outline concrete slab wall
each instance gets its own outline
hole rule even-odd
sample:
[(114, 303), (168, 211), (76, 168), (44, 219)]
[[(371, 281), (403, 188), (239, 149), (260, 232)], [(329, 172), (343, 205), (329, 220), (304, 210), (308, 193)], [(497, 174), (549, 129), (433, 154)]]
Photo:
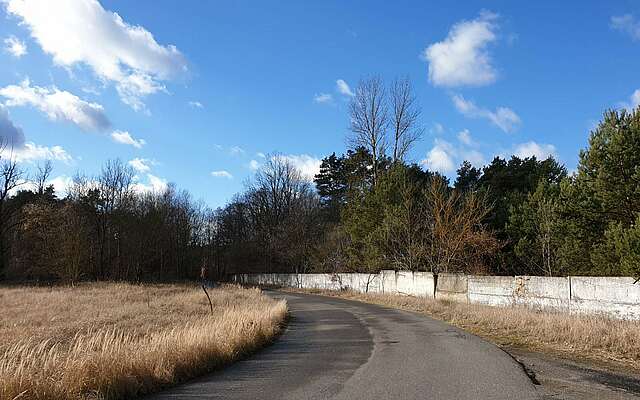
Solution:
[(640, 283), (634, 284), (635, 279), (627, 277), (570, 277), (571, 296), (570, 301), (570, 312), (575, 313), (602, 314), (619, 318), (640, 320)]
[(437, 277), (435, 299), (446, 300), (458, 302), (468, 302), (468, 275), (458, 274), (441, 273)]
[(514, 277), (490, 276), (468, 276), (468, 302), (475, 304), (481, 304), (493, 306), (510, 306), (514, 304)]
[(521, 305), (537, 309), (542, 309), (569, 312), (571, 290), (569, 277), (551, 277), (529, 276), (516, 276), (514, 284), (514, 301), (516, 305)]
[(511, 277), (499, 276), (471, 276), (459, 274), (441, 274), (435, 279), (434, 275), (428, 272), (419, 272), (384, 270), (377, 274), (355, 273), (327, 274), (237, 274), (232, 277), (232, 281), (241, 284), (264, 285), (331, 290), (351, 290), (359, 292), (380, 293), (417, 296), (460, 302), (493, 306), (522, 306), (542, 310), (580, 314), (599, 314), (615, 318), (640, 320), (640, 283), (634, 284), (635, 279), (626, 277), (556, 277), (522, 276)]

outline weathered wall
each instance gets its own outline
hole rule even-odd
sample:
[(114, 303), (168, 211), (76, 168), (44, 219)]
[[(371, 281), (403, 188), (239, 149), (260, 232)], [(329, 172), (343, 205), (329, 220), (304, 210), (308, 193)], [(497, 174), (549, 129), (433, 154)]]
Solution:
[(455, 274), (439, 274), (437, 280), (432, 273), (419, 272), (383, 270), (378, 274), (352, 273), (330, 274), (240, 274), (234, 275), (233, 280), (238, 283), (257, 285), (274, 285), (287, 287), (308, 288), (331, 290), (352, 290), (360, 292), (407, 295), (494, 306), (522, 306), (536, 309), (579, 314), (601, 314), (615, 318), (632, 319), (640, 320), (640, 284), (634, 284), (635, 279), (624, 277), (555, 277), (521, 276), (512, 277), (496, 276), (478, 276)]

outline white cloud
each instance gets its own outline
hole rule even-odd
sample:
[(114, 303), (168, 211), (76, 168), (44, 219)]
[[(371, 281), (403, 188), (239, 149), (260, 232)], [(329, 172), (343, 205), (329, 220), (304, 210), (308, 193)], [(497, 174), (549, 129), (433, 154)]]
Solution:
[(470, 21), (462, 21), (455, 24), (450, 30), (447, 37), (443, 41), (434, 43), (424, 50), (423, 57), (429, 64), (429, 81), (436, 86), (452, 87), (468, 85), (475, 86), (486, 85), (492, 83), (496, 80), (497, 72), (493, 66), (491, 57), (487, 49), (488, 45), (497, 39), (496, 33), (497, 27), (496, 21), (497, 15), (490, 12), (482, 12), (478, 18)]
[(509, 108), (505, 107), (499, 107), (494, 111), (479, 107), (471, 101), (465, 99), (460, 95), (453, 95), (452, 98), (454, 105), (458, 111), (467, 117), (474, 118), (486, 118), (505, 132), (512, 132), (521, 124), (521, 120), (515, 112)]
[(24, 42), (19, 39), (16, 36), (12, 35), (4, 39), (4, 46), (5, 44), (4, 50), (9, 54), (17, 58), (19, 58), (27, 54), (27, 48)]
[[(476, 144), (472, 141), (466, 143), (461, 140), (464, 145), (456, 145), (441, 139), (435, 139), (434, 145), (421, 162), (426, 168), (433, 171), (437, 171), (443, 174), (448, 174), (456, 171), (457, 167), (465, 160), (469, 161), (473, 165), (479, 167), (483, 165), (485, 161), (484, 155), (475, 149), (470, 149), (468, 146)], [(464, 135), (469, 133), (467, 129), (460, 133)], [(460, 135), (458, 137), (460, 140)]]
[(227, 171), (225, 170), (216, 170), (218, 171), (213, 171), (209, 174), (214, 177), (221, 177), (229, 179), (233, 179), (233, 175)]
[(454, 160), (454, 147), (448, 142), (436, 139), (434, 147), (428, 152), (426, 158), (422, 162), (423, 165), (430, 170), (439, 172), (445, 174), (454, 171), (456, 166)]
[(141, 173), (147, 173), (151, 171), (151, 166), (155, 163), (151, 160), (142, 158), (134, 158), (127, 163), (138, 172)]
[(462, 143), (468, 146), (472, 146), (475, 144), (468, 129), (464, 129), (457, 134), (458, 140)]
[(327, 104), (332, 102), (334, 97), (330, 94), (324, 93), (319, 93), (321, 94), (316, 94), (313, 99), (315, 103), (323, 104)]
[(434, 134), (441, 134), (444, 132), (444, 128), (442, 124), (435, 122), (437, 123), (434, 123), (432, 128), (430, 129), (430, 133)]
[(266, 155), (264, 154), (265, 153), (260, 152), (256, 153), (257, 156), (261, 158), (266, 158)]
[(188, 105), (189, 104), (192, 107), (196, 108), (200, 108), (200, 109), (204, 108), (203, 104), (201, 102), (197, 101), (189, 101)]
[(305, 154), (299, 155), (289, 155), (273, 156), (276, 157), (281, 157), (286, 160), (290, 162), (301, 174), (303, 178), (309, 181), (313, 181), (315, 175), (319, 173), (320, 169), (321, 160), (309, 155)]
[(142, 100), (147, 95), (166, 90), (162, 82), (170, 79), (187, 70), (185, 58), (174, 45), (165, 46), (158, 44), (152, 34), (142, 27), (128, 24), (116, 13), (105, 10), (97, 0), (5, 0), (8, 13), (17, 16), (30, 31), (32, 36), (46, 53), (50, 54), (56, 64), (66, 67), (81, 65), (88, 65), (100, 80), (113, 82), (122, 100), (136, 110), (146, 109)]
[(32, 142), (27, 142), (21, 147), (12, 149), (12, 157), (18, 162), (26, 162), (30, 163), (41, 160), (50, 160), (61, 161), (67, 163), (73, 162), (73, 157), (67, 153), (65, 149), (60, 146), (55, 146), (49, 147), (37, 145)]
[(336, 85), (338, 92), (344, 95), (352, 97), (354, 96), (354, 94), (350, 87), (344, 80), (340, 79), (336, 80)]
[(133, 190), (139, 193), (162, 193), (166, 191), (168, 187), (168, 182), (164, 179), (148, 173), (146, 175), (147, 179), (147, 183), (136, 182), (132, 186)]
[(528, 142), (524, 143), (514, 146), (513, 154), (520, 158), (525, 158), (534, 156), (540, 160), (544, 160), (551, 156), (557, 159), (556, 149), (554, 145), (548, 144), (539, 144), (533, 141)]
[(612, 16), (610, 23), (612, 28), (622, 32), (629, 35), (633, 40), (640, 40), (640, 21), (636, 20), (634, 16), (630, 14), (627, 14), (619, 16)]
[(249, 168), (254, 171), (258, 170), (260, 167), (260, 163), (256, 160), (252, 159), (249, 163)]
[(147, 142), (143, 139), (136, 139), (127, 131), (114, 130), (111, 135), (112, 138), (115, 142), (123, 144), (130, 145), (136, 148), (142, 148)]
[(630, 112), (632, 111), (639, 106), (640, 106), (640, 89), (636, 89), (631, 95), (628, 102), (620, 102), (619, 104), (620, 108), (623, 108)]
[(86, 131), (104, 130), (110, 127), (110, 122), (104, 113), (104, 109), (100, 104), (88, 102), (83, 100), (69, 92), (60, 90), (55, 87), (47, 88), (35, 86), (31, 86), (30, 81), (26, 79), (19, 85), (10, 85), (0, 89), (0, 95), (7, 99), (4, 105), (13, 107), (29, 105), (34, 107), (46, 114), (49, 119), (55, 121), (64, 121), (72, 123)]
[(236, 156), (241, 155), (245, 153), (245, 150), (242, 148), (238, 146), (234, 146), (229, 149), (229, 154), (233, 156)]
[(73, 179), (65, 175), (60, 175), (50, 180), (45, 184), (49, 185), (53, 185), (55, 190), (56, 195), (60, 198), (66, 196), (69, 187), (73, 186)]
[(0, 103), (0, 138), (1, 144), (11, 147), (22, 147), (25, 141), (25, 136), (23, 131), (20, 127), (16, 126), (10, 118), (8, 112), (4, 106)]

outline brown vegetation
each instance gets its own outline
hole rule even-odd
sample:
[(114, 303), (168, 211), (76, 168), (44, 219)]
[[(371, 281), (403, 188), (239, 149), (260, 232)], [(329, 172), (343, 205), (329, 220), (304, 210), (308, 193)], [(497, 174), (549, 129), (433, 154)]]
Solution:
[(0, 288), (0, 308), (2, 312), (0, 323), (0, 399), (76, 399), (95, 398), (106, 399), (127, 398), (154, 391), (209, 371), (243, 356), (270, 341), (279, 331), (287, 311), (286, 302), (269, 299), (257, 289), (243, 289), (232, 285), (210, 290), (214, 311), (212, 315), (206, 298), (200, 287), (183, 285), (137, 285), (106, 283), (81, 285), (76, 287), (36, 288), (28, 287)]
[(609, 319), (601, 316), (581, 316), (558, 313), (541, 312), (521, 307), (513, 308), (493, 307), (406, 296), (374, 294), (365, 294), (348, 291), (332, 291), (308, 290), (307, 292), (333, 296), (423, 313), (466, 330), (502, 346), (516, 347), (553, 354), (573, 359), (584, 360), (599, 363), (613, 369), (640, 371), (640, 322)]

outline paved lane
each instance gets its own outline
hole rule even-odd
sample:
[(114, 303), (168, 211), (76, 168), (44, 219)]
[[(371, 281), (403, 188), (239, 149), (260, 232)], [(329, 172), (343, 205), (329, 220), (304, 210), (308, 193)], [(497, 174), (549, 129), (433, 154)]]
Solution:
[(154, 396), (153, 399), (371, 399), (416, 399), (445, 400), (512, 399), (525, 400), (539, 398), (535, 388), (520, 366), (507, 354), (493, 345), (447, 324), (413, 313), (345, 300), (313, 295), (273, 292), (271, 296), (287, 298), (292, 315), (288, 328), (274, 345), (221, 371)]

